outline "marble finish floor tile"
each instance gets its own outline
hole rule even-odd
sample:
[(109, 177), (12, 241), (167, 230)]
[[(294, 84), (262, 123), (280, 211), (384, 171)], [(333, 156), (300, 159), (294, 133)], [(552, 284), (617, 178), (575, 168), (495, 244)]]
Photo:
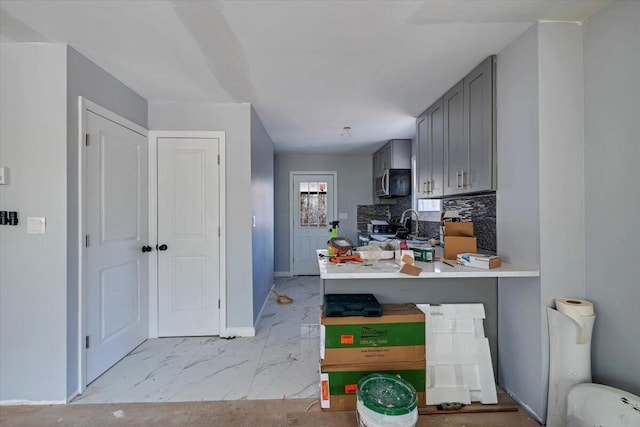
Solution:
[(187, 337), (148, 339), (92, 383), (87, 388), (73, 403), (169, 402), (289, 398), (319, 398), (319, 327), (320, 281), (318, 276), (275, 278), (274, 290), (278, 293), (287, 295), (294, 299), (293, 304), (277, 305), (275, 293), (271, 293), (257, 327), (255, 337), (238, 337), (234, 339), (222, 339), (218, 337)]
[(308, 340), (315, 344), (315, 349), (299, 343), (299, 350), (293, 350), (285, 352), (265, 352), (261, 358), (253, 379), (247, 398), (254, 400), (260, 399), (297, 398), (310, 398), (319, 396), (319, 363), (318, 340)]

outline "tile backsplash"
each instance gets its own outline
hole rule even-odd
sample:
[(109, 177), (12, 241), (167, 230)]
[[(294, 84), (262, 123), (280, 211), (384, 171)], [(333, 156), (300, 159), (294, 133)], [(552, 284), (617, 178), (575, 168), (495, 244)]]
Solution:
[(452, 210), (458, 210), (464, 221), (474, 221), (474, 232), (478, 240), (478, 248), (486, 250), (495, 253), (497, 245), (496, 224), (496, 193), (491, 194), (472, 196), (448, 199), (443, 199), (442, 204), (443, 211)]
[(357, 227), (358, 231), (367, 231), (367, 224), (372, 220), (385, 220), (391, 222), (399, 222), (404, 211), (412, 207), (411, 200), (411, 196), (396, 198), (395, 200), (395, 204), (389, 205), (357, 205)]
[(390, 213), (388, 205), (357, 205), (357, 227), (358, 231), (367, 231), (367, 224), (372, 220), (390, 220)]
[[(474, 221), (474, 231), (478, 240), (478, 248), (495, 253), (497, 245), (496, 228), (496, 194), (489, 194), (446, 199), (442, 199), (442, 210), (457, 210), (465, 221)], [(394, 221), (399, 221), (402, 213), (406, 209), (411, 208), (411, 197), (397, 198), (395, 205), (358, 205), (357, 210), (357, 226), (359, 231), (366, 231), (369, 220), (376, 219)], [(419, 221), (420, 236), (437, 238), (439, 234), (439, 223), (432, 221)]]

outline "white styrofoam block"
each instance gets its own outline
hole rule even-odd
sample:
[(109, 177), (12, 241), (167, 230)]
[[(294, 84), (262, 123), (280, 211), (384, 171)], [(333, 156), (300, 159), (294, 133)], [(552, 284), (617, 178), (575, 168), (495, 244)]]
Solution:
[(480, 318), (484, 319), (485, 317), (484, 305), (480, 303), (474, 304), (442, 304), (443, 316), (447, 318)]
[(430, 315), (431, 311), (431, 307), (430, 304), (416, 304), (416, 307), (420, 310), (427, 315)]
[(432, 329), (434, 333), (450, 333), (455, 332), (456, 325), (456, 321), (452, 319), (446, 319), (441, 316), (432, 316)]
[(478, 368), (478, 364), (470, 364), (468, 365), (462, 365), (461, 368), (463, 373), (464, 383), (470, 390), (479, 390), (481, 386), (479, 378)]
[(473, 334), (475, 333), (475, 329), (474, 324), (476, 319), (470, 319), (472, 318), (467, 319), (466, 318), (462, 319), (457, 319), (455, 322), (455, 331), (458, 333), (466, 333)]
[(497, 396), (491, 359), (488, 338), (477, 339), (478, 363), (478, 370), (481, 388), (481, 403), (486, 404), (492, 404), (497, 403)]
[(443, 358), (445, 362), (454, 352), (453, 339), (453, 335), (449, 334), (433, 334), (432, 344), (435, 351), (434, 356), (438, 358), (437, 361)]
[(456, 371), (456, 365), (442, 365), (431, 368), (433, 369), (435, 379), (434, 384), (435, 387), (451, 387), (462, 386), (461, 380), (459, 380)]
[(484, 328), (482, 319), (474, 319), (474, 333), (477, 338), (481, 338), (485, 337)]
[(475, 337), (470, 334), (465, 335), (453, 335), (453, 354), (451, 359), (451, 363), (464, 364), (475, 364), (478, 362), (477, 357)]
[(457, 310), (456, 305), (452, 304), (442, 304), (441, 306), (442, 310), (442, 314), (444, 318), (457, 318)]
[(434, 316), (443, 315), (443, 305), (431, 305), (430, 310), (430, 315)]
[(445, 402), (458, 401), (465, 403), (480, 401), (484, 403), (497, 403), (497, 397), (488, 343), (484, 334), (483, 319), (485, 315), (483, 304), (444, 304), (439, 306), (423, 305), (419, 307), (425, 313), (426, 361), (426, 384), (427, 404), (437, 404)]
[(320, 324), (320, 358), (323, 359), (325, 358), (325, 352), (326, 332), (326, 326), (322, 324)]
[(464, 318), (479, 318), (484, 319), (486, 316), (485, 312), (484, 305), (480, 303), (475, 304), (458, 304), (458, 313), (459, 317)]

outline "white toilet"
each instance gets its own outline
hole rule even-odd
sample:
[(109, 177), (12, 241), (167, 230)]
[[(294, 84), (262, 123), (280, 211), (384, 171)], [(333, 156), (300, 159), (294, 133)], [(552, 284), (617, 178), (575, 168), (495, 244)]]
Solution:
[(640, 427), (640, 397), (612, 387), (591, 383), (591, 341), (595, 315), (592, 303), (584, 300), (561, 298), (556, 300), (556, 309), (547, 308), (549, 326), (550, 350), (549, 386), (546, 427)]
[(604, 385), (589, 383), (574, 385), (570, 390), (567, 397), (567, 427), (640, 427), (640, 397), (618, 389)]

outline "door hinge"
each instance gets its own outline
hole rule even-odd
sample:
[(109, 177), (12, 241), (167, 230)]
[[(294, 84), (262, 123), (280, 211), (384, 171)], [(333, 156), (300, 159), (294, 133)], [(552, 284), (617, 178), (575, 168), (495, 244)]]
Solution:
[(221, 303), (219, 298), (218, 300), (218, 309), (222, 308), (221, 307)]
[(90, 144), (90, 134), (88, 133), (86, 134), (85, 135), (85, 146), (89, 146)]
[(86, 336), (85, 337), (85, 348), (88, 349), (90, 348), (90, 339), (88, 335)]
[(218, 236), (219, 238), (221, 234), (221, 230), (219, 226), (218, 228)]
[(219, 166), (220, 164), (220, 159), (221, 161), (220, 156), (219, 154), (217, 157), (217, 162)]
[(90, 239), (88, 234), (86, 235), (85, 236), (85, 246), (87, 249), (90, 245)]

